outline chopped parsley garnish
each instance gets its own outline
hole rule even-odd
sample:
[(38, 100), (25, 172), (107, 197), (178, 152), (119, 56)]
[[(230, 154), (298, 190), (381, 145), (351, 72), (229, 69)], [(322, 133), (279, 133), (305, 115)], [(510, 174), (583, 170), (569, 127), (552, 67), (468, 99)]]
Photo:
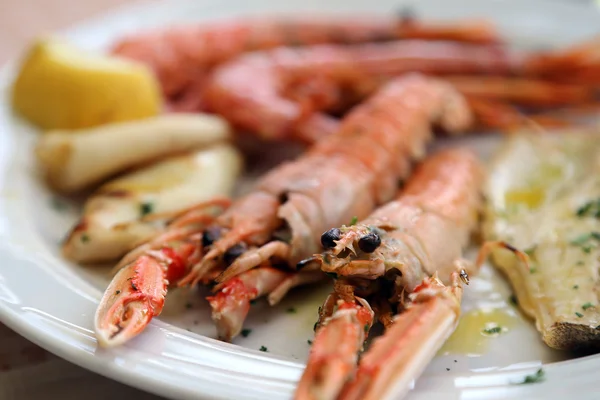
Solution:
[(531, 258), (532, 258), (537, 247), (537, 245), (535, 245), (529, 248), (524, 250), (524, 253)]
[(154, 207), (153, 203), (147, 202), (145, 202), (140, 204), (140, 215), (143, 217), (153, 212)]
[(90, 239), (88, 235), (87, 234), (83, 234), (80, 239), (82, 243), (86, 243), (90, 241)]
[(517, 298), (513, 293), (509, 298), (509, 302), (514, 306), (518, 306), (518, 302)]
[(600, 241), (600, 232), (591, 232), (589, 233), (583, 234), (579, 236), (570, 242), (571, 244), (576, 246), (580, 246), (582, 250), (586, 253), (590, 253), (592, 249), (597, 245), (592, 245), (588, 242), (592, 239), (597, 240), (595, 241)]
[(578, 312), (575, 312), (575, 315), (580, 318), (584, 317), (582, 316), (584, 315)]
[(531, 267), (529, 270), (529, 272), (532, 274), (538, 271), (537, 270), (535, 267)]
[(257, 299), (253, 299), (249, 301), (250, 305), (253, 305), (257, 303)]
[(59, 211), (63, 211), (67, 209), (68, 207), (66, 203), (60, 199), (56, 197), (52, 197), (51, 202), (52, 207), (56, 210)]
[(192, 308), (192, 304), (189, 302), (185, 304), (185, 308), (187, 309), (191, 309)]
[(268, 351), (267, 347), (263, 346), (261, 346), (259, 350), (263, 352), (267, 352)]
[(365, 324), (364, 329), (365, 334), (369, 332), (370, 326), (369, 328), (369, 324)]
[(582, 266), (584, 265), (584, 261), (581, 260), (577, 262), (576, 265), (578, 266)]
[(298, 311), (295, 308), (291, 307), (287, 309), (286, 312), (292, 314), (294, 314)]
[(591, 216), (595, 217), (596, 218), (600, 218), (600, 199), (596, 199), (598, 200), (588, 202), (584, 204), (576, 210), (576, 214), (578, 217)]
[(490, 335), (494, 334), (498, 334), (502, 332), (502, 327), (498, 326), (493, 326), (495, 327), (487, 328), (483, 329), (483, 333)]
[(335, 279), (337, 279), (337, 274), (332, 272), (325, 272), (326, 274), (327, 275), (332, 278)]
[(575, 285), (574, 284), (573, 289), (578, 289), (579, 287), (579, 285)]
[(241, 334), (244, 337), (248, 337), (252, 331), (251, 329), (242, 329)]
[(309, 339), (308, 338), (307, 343), (310, 345), (314, 344), (313, 343), (313, 341)]
[(527, 375), (522, 382), (519, 382), (519, 384), (527, 384), (536, 383), (544, 381), (545, 377), (545, 373), (544, 373), (543, 369), (540, 368), (536, 373), (531, 375)]
[(570, 242), (571, 244), (580, 246), (585, 244), (592, 236), (591, 237), (591, 233), (585, 233), (587, 234), (583, 234), (574, 239)]
[(594, 307), (592, 303), (588, 302), (584, 304), (583, 303), (582, 308), (584, 310), (588, 310), (586, 309), (590, 308)]
[(351, 220), (349, 226), (351, 226), (355, 225), (358, 221), (358, 217), (356, 216), (354, 216)]
[(120, 290), (116, 290), (115, 294), (118, 295), (122, 292)]

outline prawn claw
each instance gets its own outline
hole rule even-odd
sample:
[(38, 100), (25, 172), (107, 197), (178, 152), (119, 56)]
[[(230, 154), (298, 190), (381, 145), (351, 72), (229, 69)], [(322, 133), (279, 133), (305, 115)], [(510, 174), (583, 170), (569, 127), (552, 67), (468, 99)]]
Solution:
[(134, 262), (121, 269), (116, 275), (106, 290), (95, 315), (95, 322), (94, 327), (99, 346), (107, 348), (121, 345), (141, 333), (153, 318), (161, 313), (164, 303), (168, 282), (165, 277), (165, 266), (157, 259), (149, 255), (145, 255), (140, 257)]

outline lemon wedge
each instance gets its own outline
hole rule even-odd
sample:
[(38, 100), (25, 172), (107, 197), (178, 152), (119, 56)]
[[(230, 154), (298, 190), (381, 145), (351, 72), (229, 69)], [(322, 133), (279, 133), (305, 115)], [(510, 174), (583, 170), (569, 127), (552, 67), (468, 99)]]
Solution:
[(24, 117), (44, 129), (74, 129), (90, 127), (115, 122), (141, 119), (159, 114), (161, 104), (161, 97), (158, 84), (152, 74), (145, 66), (126, 60), (87, 52), (55, 38), (39, 39), (32, 47), (26, 56), (13, 86), (12, 99), (14, 109)]

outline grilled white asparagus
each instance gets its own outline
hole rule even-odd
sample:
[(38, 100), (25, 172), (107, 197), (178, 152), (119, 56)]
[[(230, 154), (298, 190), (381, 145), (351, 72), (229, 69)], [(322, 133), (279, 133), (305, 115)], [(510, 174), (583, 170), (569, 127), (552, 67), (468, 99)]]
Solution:
[(86, 202), (81, 220), (72, 231), (63, 246), (64, 255), (71, 260), (84, 263), (112, 261), (122, 256), (142, 241), (146, 240), (160, 232), (161, 224), (153, 218), (163, 214), (170, 215), (189, 208), (195, 204), (231, 194), (235, 182), (242, 169), (241, 156), (235, 148), (228, 144), (218, 144), (208, 148), (184, 155), (172, 157), (119, 178), (104, 185)]
[(486, 208), (485, 235), (487, 240), (507, 240), (530, 255), (530, 270), (526, 269), (506, 250), (493, 251), (493, 260), (499, 268), (506, 273), (516, 293), (520, 307), (534, 319), (543, 339), (550, 347), (561, 349), (596, 346), (600, 344), (600, 317), (597, 292), (600, 284), (598, 272), (598, 259), (600, 255), (600, 229), (598, 225), (600, 213), (600, 136), (591, 132), (570, 132), (559, 135), (520, 135), (511, 138), (499, 154), (493, 166), (486, 191), (488, 200)]
[(215, 116), (196, 114), (170, 114), (138, 121), (106, 125), (85, 130), (74, 131), (54, 130), (41, 136), (36, 149), (37, 156), (49, 185), (54, 189), (63, 192), (73, 192), (83, 189), (130, 168), (167, 156), (196, 149), (231, 138), (231, 131), (225, 120)]

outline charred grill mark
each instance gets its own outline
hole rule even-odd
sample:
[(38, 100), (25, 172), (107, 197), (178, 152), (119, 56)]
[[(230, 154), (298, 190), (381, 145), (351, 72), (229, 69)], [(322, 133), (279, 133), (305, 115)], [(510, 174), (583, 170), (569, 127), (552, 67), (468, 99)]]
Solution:
[(321, 244), (322, 244), (324, 248), (333, 248), (336, 246), (335, 241), (340, 239), (341, 237), (341, 231), (337, 228), (333, 228), (323, 233), (321, 237)]

